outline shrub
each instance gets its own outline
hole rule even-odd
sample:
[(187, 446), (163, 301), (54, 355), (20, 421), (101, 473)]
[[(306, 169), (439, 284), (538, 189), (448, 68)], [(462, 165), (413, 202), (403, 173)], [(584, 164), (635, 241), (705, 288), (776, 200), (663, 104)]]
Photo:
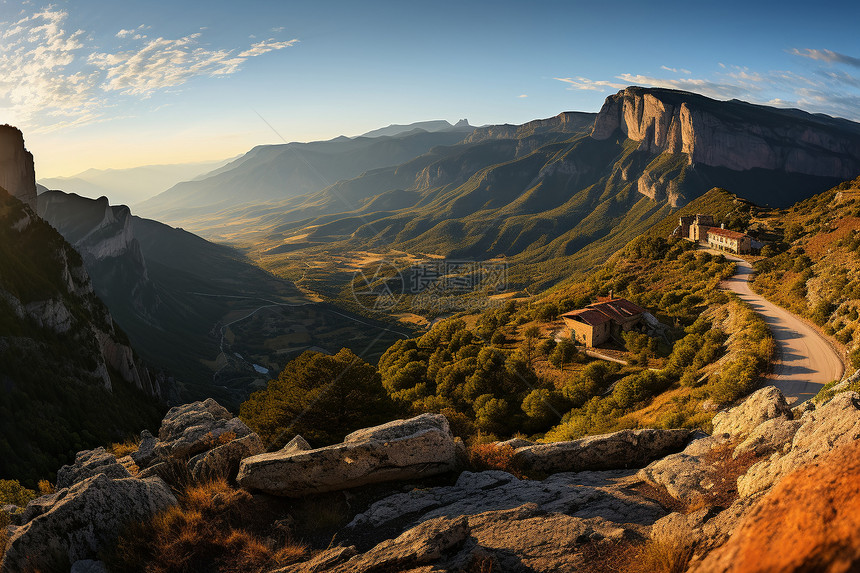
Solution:
[(549, 357), (549, 360), (552, 365), (563, 370), (565, 365), (571, 363), (578, 353), (578, 349), (573, 341), (567, 338), (563, 338), (555, 347)]
[(478, 444), (471, 447), (469, 451), (469, 462), (474, 472), (475, 471), (499, 470), (508, 472), (521, 478), (523, 477), (521, 470), (514, 460), (515, 449), (508, 445), (500, 445), (496, 443), (488, 443), (486, 444)]
[(24, 487), (16, 480), (0, 480), (0, 506), (7, 505), (14, 505), (20, 507), (24, 507), (33, 499), (37, 498), (37, 493)]
[(270, 381), (266, 389), (254, 393), (240, 408), (240, 417), (272, 447), (279, 448), (298, 433), (316, 445), (326, 445), (339, 442), (351, 431), (388, 421), (394, 413), (393, 406), (383, 387), (377, 369), (366, 363), (345, 347), (334, 356), (308, 351), (287, 364), (277, 379)]

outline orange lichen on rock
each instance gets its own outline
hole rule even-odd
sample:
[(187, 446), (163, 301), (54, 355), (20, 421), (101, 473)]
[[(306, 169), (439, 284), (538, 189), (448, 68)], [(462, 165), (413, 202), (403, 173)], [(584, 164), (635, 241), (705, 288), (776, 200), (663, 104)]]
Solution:
[(860, 570), (860, 441), (856, 441), (834, 451), (821, 459), (788, 475), (753, 509), (726, 543), (708, 557), (696, 571), (744, 573), (777, 571), (784, 572), (814, 571), (838, 573)]

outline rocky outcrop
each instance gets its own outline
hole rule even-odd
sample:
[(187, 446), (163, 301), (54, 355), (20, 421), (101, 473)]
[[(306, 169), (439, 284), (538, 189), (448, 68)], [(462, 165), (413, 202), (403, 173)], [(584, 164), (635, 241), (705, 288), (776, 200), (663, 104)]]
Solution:
[(778, 417), (763, 422), (750, 433), (748, 437), (735, 448), (732, 456), (736, 458), (749, 452), (758, 458), (775, 452), (779, 452), (790, 445), (796, 432), (803, 423), (799, 420), (794, 420)]
[(738, 479), (738, 490), (741, 496), (748, 497), (765, 492), (775, 485), (783, 477), (794, 470), (812, 462), (839, 446), (853, 443), (860, 438), (860, 394), (853, 392), (842, 392), (824, 405), (806, 414), (794, 434), (787, 452), (776, 452), (770, 457), (752, 466), (747, 473)]
[(132, 477), (128, 470), (118, 462), (114, 455), (105, 451), (103, 446), (93, 450), (77, 452), (74, 464), (62, 466), (58, 471), (56, 487), (60, 489), (67, 488), (90, 477), (100, 474), (104, 474), (111, 479), (120, 479)]
[(860, 481), (860, 442), (855, 438), (811, 464), (788, 475), (752, 509), (726, 543), (707, 557), (701, 565), (694, 569), (697, 573), (716, 573), (764, 571), (796, 572), (805, 571), (825, 571), (836, 572), (860, 570), (860, 497), (857, 492)]
[(8, 125), (1, 125), (0, 130), (0, 187), (6, 189), (9, 193), (34, 209), (36, 205), (36, 188), (34, 163), (32, 154), (26, 150), (22, 132), (16, 128)]
[[(623, 484), (632, 474), (628, 471), (586, 472), (556, 474), (544, 480), (521, 480), (503, 471), (476, 472), (463, 472), (454, 486), (420, 489), (394, 495), (375, 503), (365, 512), (357, 516), (344, 532), (346, 542), (367, 532), (390, 530), (394, 524), (400, 524), (414, 538), (418, 532), (437, 531), (441, 524), (449, 524), (444, 531), (456, 525), (459, 532), (465, 518), (467, 539), (431, 562), (436, 570), (471, 570), (470, 565), (483, 564), (485, 570), (502, 571), (576, 571), (583, 565), (582, 547), (593, 541), (610, 539), (618, 541), (646, 537), (650, 525), (666, 513), (653, 501), (641, 498)], [(346, 568), (351, 565), (367, 562), (369, 555), (376, 559), (386, 554), (390, 542), (383, 542), (360, 558), (356, 557), (344, 563), (338, 571), (365, 570)]]
[(242, 461), (237, 480), (243, 487), (281, 496), (298, 497), (309, 494), (346, 489), (372, 483), (429, 476), (453, 470), (457, 463), (457, 448), (445, 417), (434, 414), (424, 414), (411, 419), (394, 421), (377, 427), (360, 430), (346, 436), (343, 443), (313, 450), (285, 450), (253, 456)]
[(11, 528), (11, 535), (0, 568), (1, 573), (15, 573), (27, 570), (53, 570), (61, 564), (96, 559), (101, 551), (111, 546), (123, 529), (130, 524), (144, 521), (177, 502), (166, 486), (159, 478), (142, 479), (130, 478), (112, 479), (103, 473), (99, 473), (54, 494), (33, 500), (25, 512), (26, 519), (21, 525)]
[(162, 420), (157, 439), (145, 429), (141, 434), (141, 441), (137, 451), (130, 456), (142, 471), (141, 476), (160, 475), (161, 470), (166, 470), (166, 462), (171, 458), (185, 464), (192, 478), (203, 481), (216, 478), (232, 479), (236, 477), (241, 460), (262, 453), (265, 449), (258, 435), (250, 430), (246, 424), (213, 399), (209, 399), (171, 408)]
[(778, 389), (772, 386), (767, 386), (749, 395), (739, 406), (726, 411), (717, 413), (712, 422), (713, 426), (713, 434), (727, 434), (732, 438), (747, 438), (759, 425), (768, 420), (780, 417), (791, 420), (792, 414), (784, 396)]
[(584, 518), (600, 517), (619, 523), (649, 524), (666, 513), (656, 503), (638, 498), (616, 483), (630, 476), (632, 472), (622, 470), (598, 472), (560, 473), (543, 480), (521, 480), (506, 472), (494, 470), (481, 472), (462, 472), (454, 486), (436, 487), (395, 494), (373, 504), (364, 512), (356, 516), (348, 527), (355, 530), (383, 527), (410, 516), (414, 523), (444, 515), (475, 515), (491, 511), (511, 509), (527, 504), (535, 504), (537, 510), (546, 513), (560, 512)]
[(675, 430), (643, 429), (641, 430), (623, 430), (610, 434), (589, 437), (573, 441), (530, 445), (517, 448), (514, 457), (514, 462), (526, 472), (537, 472), (547, 474), (559, 472), (608, 470), (641, 467), (656, 459), (683, 448), (693, 435), (693, 431), (680, 429)]
[(650, 464), (638, 472), (638, 477), (648, 483), (665, 489), (669, 495), (680, 501), (689, 501), (708, 492), (716, 483), (715, 469), (708, 463), (707, 458), (713, 449), (724, 445), (728, 442), (726, 436), (717, 435), (706, 437), (693, 441), (681, 452), (669, 455)]
[(759, 168), (816, 176), (850, 179), (860, 172), (860, 127), (852, 122), (814, 115), (796, 110), (784, 110), (754, 105), (738, 101), (718, 102), (697, 94), (656, 88), (629, 87), (607, 98), (594, 124), (591, 137), (600, 140), (608, 139), (617, 133), (640, 143), (640, 148), (653, 153), (682, 153), (687, 155), (690, 163), (742, 171)]

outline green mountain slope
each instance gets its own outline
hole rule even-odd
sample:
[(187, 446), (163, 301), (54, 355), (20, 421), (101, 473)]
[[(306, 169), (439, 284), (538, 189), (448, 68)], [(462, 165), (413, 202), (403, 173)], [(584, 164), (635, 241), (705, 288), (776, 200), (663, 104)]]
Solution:
[(227, 404), (237, 405), (251, 389), (262, 385), (290, 359), (311, 346), (334, 352), (347, 345), (372, 360), (399, 335), (385, 331), (384, 326), (315, 302), (303, 295), (294, 285), (255, 266), (236, 250), (212, 243), (184, 230), (132, 215), (126, 206), (110, 206), (105, 199), (93, 200), (51, 190), (38, 196), (39, 212), (80, 251), (97, 292), (136, 347), (150, 363), (165, 369), (179, 381), (177, 400), (189, 400), (212, 396)]
[(125, 334), (116, 327), (109, 312), (95, 294), (80, 256), (55, 230), (21, 202), (0, 189), (0, 477), (21, 479), (32, 485), (72, 459), (76, 451), (118, 440), (142, 428), (155, 426), (163, 413), (157, 398), (162, 393), (161, 380), (151, 375), (139, 362), (129, 346)]
[[(496, 129), (496, 139), (481, 139), (479, 129), (464, 143), (435, 150), (436, 156), (422, 156), (398, 167), (341, 182), (314, 196), (308, 196), (302, 209), (288, 208), (280, 217), (272, 210), (257, 219), (248, 211), (243, 232), (225, 233), (219, 238), (244, 243), (274, 269), (283, 264), (282, 258), (267, 262), (266, 256), (317, 257), (322, 251), (395, 250), (415, 254), (479, 260), (506, 257), (515, 286), (546, 286), (564, 278), (571, 268), (589, 268), (605, 260), (627, 242), (710, 189), (720, 187), (759, 204), (785, 204), (830, 187), (846, 173), (860, 172), (860, 125), (850, 121), (734, 101), (720, 102), (691, 93), (630, 87), (609, 98), (588, 129), (570, 130), (560, 121), (549, 121), (540, 128)], [(332, 213), (337, 198), (347, 198), (354, 208)]]

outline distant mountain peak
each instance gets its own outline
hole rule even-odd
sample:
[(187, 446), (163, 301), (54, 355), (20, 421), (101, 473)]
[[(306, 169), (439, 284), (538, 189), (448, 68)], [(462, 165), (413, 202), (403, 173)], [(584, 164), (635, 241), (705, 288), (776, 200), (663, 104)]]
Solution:
[(428, 132), (437, 132), (455, 129), (471, 129), (471, 127), (466, 119), (461, 119), (454, 125), (445, 120), (434, 120), (417, 122), (409, 124), (394, 124), (362, 134), (360, 137), (374, 137), (395, 136), (410, 132), (417, 130), (422, 130)]

